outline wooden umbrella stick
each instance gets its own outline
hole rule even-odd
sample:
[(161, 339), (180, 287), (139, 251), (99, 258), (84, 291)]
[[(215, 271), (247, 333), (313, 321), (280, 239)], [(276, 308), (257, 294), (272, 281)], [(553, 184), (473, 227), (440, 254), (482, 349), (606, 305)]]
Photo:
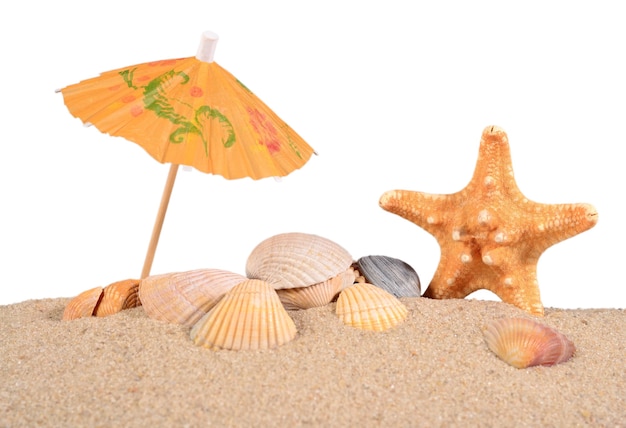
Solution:
[(160, 235), (172, 191), (179, 165), (177, 164), (171, 164), (169, 172), (161, 200), (159, 210), (155, 222), (150, 242), (146, 256), (141, 276), (141, 279), (149, 276), (156, 249)]

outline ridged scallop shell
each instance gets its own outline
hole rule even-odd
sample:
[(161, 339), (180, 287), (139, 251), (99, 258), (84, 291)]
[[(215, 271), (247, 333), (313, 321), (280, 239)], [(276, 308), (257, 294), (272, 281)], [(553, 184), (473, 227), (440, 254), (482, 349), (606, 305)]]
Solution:
[(282, 345), (292, 340), (296, 335), (297, 331), (294, 323), (281, 303), (276, 292), (270, 283), (259, 280), (245, 280), (226, 293), (221, 301), (194, 325), (189, 335), (196, 345), (212, 349), (247, 350), (269, 349)]
[(502, 318), (490, 322), (485, 329), (484, 334), (487, 345), (500, 359), (517, 368), (524, 368), (538, 365), (549, 366), (566, 361), (574, 355), (575, 345), (561, 333), (547, 326), (526, 318)]
[(91, 317), (94, 313), (99, 302), (103, 294), (103, 287), (99, 286), (85, 291), (73, 298), (66, 306), (61, 320), (72, 320), (84, 317)]
[(355, 263), (355, 267), (364, 278), (366, 282), (373, 284), (387, 291), (397, 297), (420, 297), (421, 293), (421, 287), (419, 277), (415, 270), (407, 263), (399, 259), (387, 256), (371, 255), (362, 257)]
[(343, 290), (338, 297), (336, 307), (336, 313), (345, 324), (358, 328), (366, 330), (383, 331), (398, 325), (405, 320), (408, 314), (408, 308), (394, 296), (382, 289), (374, 285), (367, 283), (355, 283), (355, 284)]
[(282, 289), (276, 290), (279, 297), (286, 310), (296, 310), (324, 306), (332, 301), (337, 295), (348, 283), (352, 285), (355, 277), (353, 268), (350, 268), (345, 271), (327, 280), (320, 283), (305, 287)]
[(98, 317), (102, 317), (114, 314), (126, 309), (136, 307), (141, 305), (138, 294), (139, 280), (133, 279), (128, 279), (110, 284), (104, 288), (101, 300), (100, 301), (95, 310), (94, 315)]
[(236, 285), (246, 279), (243, 275), (220, 269), (199, 269), (189, 271), (150, 276), (141, 281), (139, 289), (139, 295), (144, 309), (149, 317), (163, 321), (180, 324), (191, 327), (203, 316), (230, 290)]
[(328, 239), (316, 235), (301, 233), (286, 233), (273, 236), (263, 241), (253, 249), (247, 260), (246, 267), (246, 276), (251, 279), (260, 279), (271, 283), (275, 289), (282, 289), (304, 287), (319, 283), (335, 276), (349, 268), (353, 261), (351, 256), (343, 247)]

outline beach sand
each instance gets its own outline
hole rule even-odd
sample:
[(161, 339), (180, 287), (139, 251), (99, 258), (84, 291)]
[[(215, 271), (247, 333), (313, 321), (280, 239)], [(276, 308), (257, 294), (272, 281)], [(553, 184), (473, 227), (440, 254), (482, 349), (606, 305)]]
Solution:
[(410, 312), (406, 322), (387, 332), (367, 332), (343, 325), (334, 312), (335, 304), (303, 311), (289, 311), (299, 331), (295, 340), (277, 349), (265, 351), (213, 351), (195, 346), (189, 338), (189, 328), (149, 319), (140, 306), (108, 317), (61, 321), (62, 312), (70, 298), (31, 300), (0, 307), (0, 427), (96, 427), (297, 426), (426, 427), (626, 426), (626, 311), (622, 309), (567, 310), (548, 308), (542, 322), (559, 330), (574, 342), (578, 350), (570, 361), (551, 367), (513, 368), (494, 355), (485, 344), (481, 327), (494, 318), (525, 315), (521, 310), (502, 302), (471, 300), (432, 300), (424, 298), (402, 298)]

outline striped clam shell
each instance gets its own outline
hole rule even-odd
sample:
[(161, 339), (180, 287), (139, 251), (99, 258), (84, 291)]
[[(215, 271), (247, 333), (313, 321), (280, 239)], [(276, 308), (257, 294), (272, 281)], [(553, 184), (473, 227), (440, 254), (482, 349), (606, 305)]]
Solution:
[(407, 263), (401, 260), (392, 257), (376, 255), (361, 257), (354, 265), (360, 275), (364, 277), (365, 281), (381, 288), (387, 291), (397, 297), (420, 297), (421, 293), (421, 287), (419, 277), (415, 270)]
[(354, 269), (350, 268), (345, 271), (323, 282), (305, 287), (282, 289), (276, 290), (279, 297), (285, 308), (289, 310), (308, 309), (310, 308), (324, 306), (332, 301), (341, 290), (354, 283), (355, 276)]
[(353, 260), (351, 256), (343, 247), (328, 239), (316, 235), (301, 233), (285, 233), (273, 236), (263, 241), (253, 249), (247, 260), (246, 267), (246, 276), (251, 279), (259, 279), (271, 283), (275, 289), (281, 289), (305, 287), (325, 281), (347, 270), (351, 265)]
[(294, 323), (281, 303), (275, 289), (267, 282), (253, 279), (241, 282), (224, 295), (223, 299), (195, 324), (189, 334), (195, 344), (209, 349), (246, 350), (270, 349), (284, 344), (295, 338), (297, 331)]
[(486, 327), (484, 331), (485, 340), (490, 350), (496, 354), (499, 358), (516, 368), (523, 368), (540, 365), (549, 366), (567, 361), (575, 354), (575, 345), (566, 336), (554, 329), (530, 319), (524, 318), (502, 318), (491, 321)]
[(367, 283), (355, 283), (355, 284), (343, 290), (338, 297), (336, 307), (336, 313), (345, 324), (351, 326), (364, 330), (383, 331), (396, 326), (405, 320), (408, 314), (408, 308), (394, 296), (382, 289), (374, 285)]
[(150, 276), (140, 282), (139, 293), (142, 305), (148, 316), (154, 319), (183, 325), (191, 327), (215, 305), (222, 298), (224, 294), (236, 285), (246, 279), (243, 275), (220, 269), (199, 269), (189, 271)]

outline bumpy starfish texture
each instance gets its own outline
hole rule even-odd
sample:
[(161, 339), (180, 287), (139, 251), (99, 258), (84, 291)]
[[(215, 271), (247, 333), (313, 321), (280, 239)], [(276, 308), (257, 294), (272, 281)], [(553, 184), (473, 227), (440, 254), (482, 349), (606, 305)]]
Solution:
[(379, 202), (381, 207), (418, 225), (435, 237), (441, 248), (441, 258), (433, 278), (423, 296), (433, 298), (462, 298), (479, 289), (489, 289), (503, 301), (514, 305), (536, 316), (542, 316), (544, 311), (540, 296), (536, 273), (538, 258), (550, 246), (589, 229), (598, 221), (598, 213), (591, 204), (542, 204), (528, 200), (518, 188), (514, 178), (507, 135), (503, 130), (495, 126), (488, 126), (483, 132), (475, 172), (469, 184), (462, 190), (454, 194), (440, 195), (404, 190), (395, 190), (384, 193)]

